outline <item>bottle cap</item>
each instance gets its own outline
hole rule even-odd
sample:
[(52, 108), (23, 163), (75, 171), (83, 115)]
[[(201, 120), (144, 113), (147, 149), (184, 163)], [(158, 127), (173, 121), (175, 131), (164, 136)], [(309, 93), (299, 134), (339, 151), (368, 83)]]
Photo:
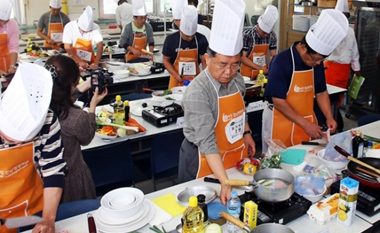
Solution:
[(361, 133), (358, 129), (356, 132), (356, 136), (359, 136), (360, 138), (361, 134)]
[(189, 207), (194, 207), (198, 206), (198, 201), (197, 197), (193, 196), (192, 195), (189, 199)]
[(118, 95), (115, 97), (116, 101), (121, 101), (121, 97), (122, 96)]
[(206, 199), (205, 195), (201, 194), (200, 193), (197, 197), (198, 201), (198, 203), (205, 203), (205, 199)]
[(264, 73), (263, 70), (259, 70), (259, 74), (263, 74)]
[(127, 100), (125, 101), (124, 102), (124, 106), (129, 106), (129, 101)]
[(231, 191), (231, 198), (235, 198), (239, 195), (238, 194), (236, 191)]
[(190, 80), (185, 80), (183, 83), (184, 86), (188, 86), (190, 84)]

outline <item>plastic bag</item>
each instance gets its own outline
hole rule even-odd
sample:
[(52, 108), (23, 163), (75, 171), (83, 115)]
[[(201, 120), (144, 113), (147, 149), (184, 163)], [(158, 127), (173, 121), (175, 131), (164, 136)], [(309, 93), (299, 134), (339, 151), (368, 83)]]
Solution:
[(271, 168), (281, 168), (281, 152), (285, 150), (287, 148), (286, 147), (281, 140), (275, 139), (265, 139), (267, 144), (268, 144), (268, 150), (267, 152), (261, 160), (261, 164), (260, 169)]
[(344, 132), (334, 136), (331, 140), (330, 143), (327, 144), (325, 152), (323, 156), (323, 159), (330, 161), (346, 161), (347, 159), (337, 151), (334, 148), (335, 145), (337, 145), (351, 154), (352, 154), (352, 137), (350, 133), (348, 132)]
[(311, 174), (307, 174), (309, 175), (297, 176), (295, 177), (294, 186), (294, 191), (301, 195), (318, 195), (324, 192), (325, 182), (324, 178), (320, 176), (315, 176)]

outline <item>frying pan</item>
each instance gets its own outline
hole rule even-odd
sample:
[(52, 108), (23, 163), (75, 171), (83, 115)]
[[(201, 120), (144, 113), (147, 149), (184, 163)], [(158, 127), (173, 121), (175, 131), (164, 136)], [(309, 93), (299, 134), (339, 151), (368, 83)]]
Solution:
[[(359, 172), (360, 174), (360, 171), (357, 170), (357, 167), (362, 167), (362, 166), (352, 161), (350, 161), (347, 166), (347, 169), (350, 177), (354, 178), (354, 179), (359, 181), (361, 186), (362, 185), (365, 186), (369, 188), (373, 188), (380, 189), (380, 183), (374, 180), (374, 181), (368, 180), (370, 179), (365, 179), (356, 175)], [(372, 166), (376, 168), (380, 169), (380, 159), (376, 158), (360, 158), (357, 160), (359, 160)], [(371, 172), (375, 173), (375, 172), (367, 168), (363, 168)]]
[(294, 233), (294, 231), (288, 227), (280, 224), (274, 223), (268, 223), (259, 225), (252, 230), (246, 225), (238, 219), (227, 213), (223, 211), (221, 212), (222, 217), (249, 233)]
[(250, 88), (254, 85), (250, 84), (246, 84), (246, 96), (255, 96), (260, 94), (261, 90), (261, 86), (256, 87), (252, 88)]
[[(254, 192), (257, 197), (264, 201), (270, 202), (272, 203), (284, 201), (288, 199), (293, 195), (294, 191), (294, 176), (286, 170), (280, 169), (271, 168), (267, 168), (257, 171), (253, 176), (253, 181), (239, 180), (226, 180), (225, 184), (233, 186), (245, 186), (250, 185), (254, 187)], [(273, 181), (275, 180), (280, 180), (284, 181), (284, 184), (278, 187), (274, 187), (271, 185), (265, 185), (269, 181)]]

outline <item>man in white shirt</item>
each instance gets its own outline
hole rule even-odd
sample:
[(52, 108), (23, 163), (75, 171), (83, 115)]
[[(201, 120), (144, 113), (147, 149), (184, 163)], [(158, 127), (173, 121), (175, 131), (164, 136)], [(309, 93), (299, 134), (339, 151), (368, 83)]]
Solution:
[[(98, 25), (93, 22), (92, 15), (93, 15), (91, 6), (87, 6), (86, 9), (80, 17), (76, 20), (70, 22), (64, 27), (63, 38), (64, 47), (67, 52), (75, 61), (79, 67), (84, 68), (97, 69), (100, 60), (102, 55), (103, 49), (103, 38)], [(94, 47), (97, 47), (96, 55), (95, 57)]]
[(124, 26), (133, 21), (133, 8), (131, 4), (127, 3), (127, 1), (125, 0), (119, 0), (118, 2), (118, 6), (116, 10), (116, 18), (117, 24), (121, 31), (122, 32)]
[[(343, 88), (348, 88), (348, 82), (351, 70), (352, 69), (357, 76), (361, 76), (360, 72), (359, 53), (354, 31), (350, 26), (348, 29), (347, 35), (329, 56), (324, 63), (325, 69), (326, 83)], [(341, 11), (349, 19), (349, 12), (347, 0), (338, 0), (335, 9)], [(341, 115), (338, 110), (337, 120), (338, 126), (337, 130), (339, 132), (343, 131), (343, 120)], [(343, 95), (341, 95), (340, 101), (337, 106), (340, 107), (343, 99)]]

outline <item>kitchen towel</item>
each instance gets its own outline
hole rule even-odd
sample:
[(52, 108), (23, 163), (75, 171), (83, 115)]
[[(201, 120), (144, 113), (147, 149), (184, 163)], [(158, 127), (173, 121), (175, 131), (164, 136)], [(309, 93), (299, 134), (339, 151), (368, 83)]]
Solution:
[(150, 226), (159, 226), (164, 223), (172, 219), (172, 216), (166, 212), (154, 203), (154, 200), (153, 202), (150, 200), (146, 198), (144, 199), (149, 202), (150, 202), (155, 209), (155, 213), (153, 219), (149, 222)]
[(304, 161), (305, 153), (306, 155), (306, 150), (302, 149), (286, 149), (285, 151), (281, 152), (282, 162), (285, 163), (294, 165), (298, 165), (302, 163)]
[(168, 194), (163, 196), (162, 196), (153, 200), (153, 202), (168, 213), (173, 217), (183, 214), (186, 208), (177, 203), (176, 198), (174, 194)]

